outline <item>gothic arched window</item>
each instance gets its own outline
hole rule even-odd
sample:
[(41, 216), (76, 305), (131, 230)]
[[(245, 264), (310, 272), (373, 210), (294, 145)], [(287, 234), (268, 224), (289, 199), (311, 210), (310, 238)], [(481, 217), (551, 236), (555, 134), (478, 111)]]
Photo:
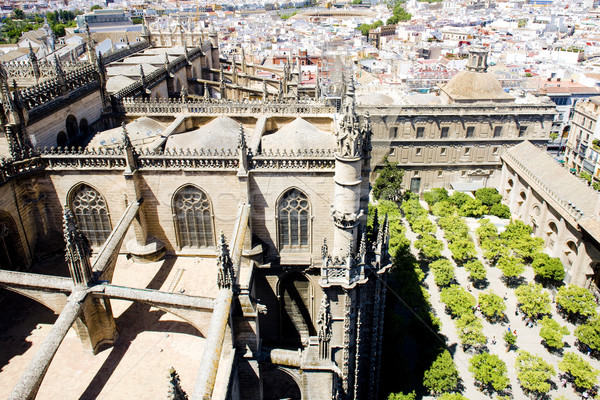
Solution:
[(309, 214), (310, 208), (307, 196), (297, 189), (291, 189), (285, 193), (280, 199), (278, 205), (279, 244), (281, 250), (303, 250), (308, 249), (309, 243)]
[(178, 237), (178, 242), (180, 247), (187, 247), (196, 248), (214, 246), (211, 205), (207, 195), (201, 190), (193, 185), (189, 185), (182, 188), (175, 194), (173, 202), (174, 207), (175, 221)]
[(70, 207), (75, 217), (79, 229), (87, 238), (91, 246), (100, 246), (106, 241), (112, 230), (109, 214), (106, 202), (104, 198), (97, 190), (86, 184), (81, 184), (72, 194)]

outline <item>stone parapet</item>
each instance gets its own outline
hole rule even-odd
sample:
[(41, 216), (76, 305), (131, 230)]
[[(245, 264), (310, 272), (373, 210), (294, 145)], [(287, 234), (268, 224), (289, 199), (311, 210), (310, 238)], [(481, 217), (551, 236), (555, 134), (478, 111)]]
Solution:
[(317, 101), (306, 101), (300, 100), (289, 103), (281, 102), (250, 101), (246, 102), (216, 101), (183, 101), (179, 99), (159, 100), (141, 101), (130, 96), (119, 97), (130, 88), (139, 83), (141, 88), (141, 83), (136, 82), (115, 95), (120, 98), (116, 103), (116, 110), (131, 116), (140, 115), (150, 116), (165, 115), (171, 115), (175, 113), (192, 114), (224, 114), (229, 115), (290, 114), (313, 115), (332, 114), (336, 112), (335, 107), (327, 105), (323, 102)]

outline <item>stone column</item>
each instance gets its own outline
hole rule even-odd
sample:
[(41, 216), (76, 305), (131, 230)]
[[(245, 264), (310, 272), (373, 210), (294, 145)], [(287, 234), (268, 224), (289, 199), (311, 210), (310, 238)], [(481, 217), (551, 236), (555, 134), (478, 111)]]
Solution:
[(350, 252), (354, 254), (358, 231), (358, 220), (361, 215), (360, 205), (360, 201), (362, 177), (362, 161), (361, 157), (344, 156), (337, 154), (335, 158), (335, 172), (334, 181), (335, 185), (334, 194), (334, 202), (332, 208), (332, 214), (335, 226), (334, 237), (334, 242), (332, 252), (333, 257), (343, 258)]

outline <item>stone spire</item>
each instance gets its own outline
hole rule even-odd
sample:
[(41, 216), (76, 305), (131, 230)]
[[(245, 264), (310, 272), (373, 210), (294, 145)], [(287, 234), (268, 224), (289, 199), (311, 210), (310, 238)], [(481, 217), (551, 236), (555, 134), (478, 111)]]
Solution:
[(129, 40), (128, 35), (125, 35), (125, 41), (127, 46), (130, 46), (130, 44)]
[(180, 92), (180, 96), (182, 103), (186, 103), (188, 95), (187, 90), (185, 85), (183, 85)]
[(224, 74), (224, 66), (222, 63), (220, 66), (219, 81), (220, 79), (220, 93), (221, 99), (226, 99), (226, 84)]
[(169, 370), (169, 389), (167, 397), (168, 400), (188, 400), (188, 396), (185, 391), (181, 388), (181, 384), (179, 375), (172, 366)]
[(235, 274), (233, 268), (233, 264), (229, 253), (229, 249), (223, 232), (221, 230), (219, 242), (217, 246), (218, 255), (217, 259), (218, 271), (218, 275), (217, 282), (219, 289), (227, 288), (232, 289), (235, 282)]
[(187, 41), (185, 40), (183, 44), (184, 50), (184, 54), (186, 61), (186, 62), (189, 66), (191, 63), (189, 56), (189, 54), (187, 45)]
[(207, 82), (204, 82), (204, 99), (207, 101), (211, 99), (210, 94), (209, 88)]
[(69, 266), (70, 273), (75, 285), (87, 285), (92, 279), (93, 275), (89, 258), (91, 253), (90, 247), (86, 237), (78, 230), (74, 216), (69, 208), (65, 205), (63, 217), (64, 238), (66, 245), (65, 259)]
[(277, 97), (280, 102), (283, 98), (283, 81), (281, 80), (279, 80), (279, 84), (278, 93)]
[(330, 302), (327, 293), (325, 292), (320, 306), (318, 318), (317, 322), (318, 328), (319, 352), (319, 357), (324, 360), (329, 358), (329, 343), (332, 336), (332, 331), (331, 327), (332, 323), (331, 311)]
[(268, 98), (268, 92), (266, 80), (263, 79), (263, 83), (262, 87), (263, 93), (263, 99), (265, 102)]
[(33, 71), (35, 79), (36, 79), (36, 83), (39, 83), (40, 73), (39, 65), (37, 57), (35, 53), (32, 48), (31, 43), (29, 43), (29, 60), (32, 66)]
[(147, 25), (147, 22), (144, 16), (142, 19), (142, 32), (140, 36), (148, 43), (150, 43), (150, 41), (151, 35)]
[(237, 66), (235, 58), (235, 54), (232, 58), (232, 81), (234, 84), (238, 84), (238, 77)]
[(168, 77), (169, 76), (171, 75), (170, 68), (170, 64), (168, 56), (168, 54), (165, 50), (165, 54), (164, 67), (166, 71)]
[(125, 122), (122, 122), (122, 144), (125, 156), (126, 156), (126, 165), (125, 174), (131, 174), (137, 169), (136, 154), (135, 150), (130, 139), (128, 131), (127, 131)]
[(316, 79), (315, 88), (315, 98), (316, 100), (320, 99), (321, 95), (320, 80), (320, 79), (317, 75)]
[(62, 95), (64, 95), (68, 92), (64, 70), (62, 68), (60, 60), (59, 60), (57, 55), (55, 53), (54, 58), (54, 65), (57, 77), (57, 81), (60, 88), (60, 91)]
[(240, 160), (239, 161), (239, 165), (238, 176), (247, 175), (248, 167), (248, 149), (244, 132), (243, 124), (240, 124), (239, 139), (238, 145), (239, 155)]
[(247, 68), (245, 52), (244, 48), (242, 46), (241, 51), (241, 57), (242, 59), (241, 63), (242, 67), (242, 72), (246, 74), (247, 72)]
[(112, 104), (111, 103), (110, 97), (106, 89), (106, 81), (107, 83), (106, 74), (106, 70), (101, 52), (99, 52), (96, 61), (96, 67), (98, 74), (101, 89), (100, 91), (103, 107), (104, 113), (110, 113)]
[(86, 20), (85, 24), (86, 36), (86, 43), (88, 54), (88, 59), (93, 66), (96, 62), (96, 53), (94, 41), (92, 37), (91, 36), (89, 25)]
[(148, 92), (146, 79), (142, 64), (141, 63), (139, 64), (140, 68), (140, 80), (142, 87), (142, 97), (145, 98), (147, 97)]

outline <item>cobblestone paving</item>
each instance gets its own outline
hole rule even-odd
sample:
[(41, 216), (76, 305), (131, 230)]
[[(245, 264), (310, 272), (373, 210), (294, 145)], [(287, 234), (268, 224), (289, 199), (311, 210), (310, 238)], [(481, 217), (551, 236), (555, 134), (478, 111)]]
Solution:
[[(517, 332), (517, 347), (542, 357), (554, 366), (556, 373), (552, 380), (554, 384), (549, 394), (551, 399), (561, 395), (569, 399), (581, 399), (580, 395), (569, 385), (563, 388), (558, 377), (558, 362), (562, 359), (560, 355), (550, 353), (541, 343), (542, 339), (539, 335), (540, 328), (539, 323), (528, 329), (521, 316), (515, 315), (517, 300), (513, 289), (507, 288), (501, 279), (502, 273), (498, 268), (488, 266), (477, 243), (474, 231), (479, 225), (478, 220), (471, 218), (465, 218), (478, 253), (478, 259), (486, 265), (488, 285), (486, 288), (479, 289), (469, 286), (468, 273), (464, 267), (457, 267), (447, 246), (442, 229), (438, 227), (436, 237), (444, 242), (445, 247), (442, 255), (450, 260), (456, 268), (456, 280), (464, 288), (470, 288), (471, 293), (476, 297), (491, 290), (496, 294), (505, 297), (507, 322), (489, 323), (479, 312), (475, 313), (483, 323), (484, 333), (488, 339), (487, 347), (489, 352), (497, 355), (506, 363), (510, 382), (510, 390), (514, 399), (529, 399), (518, 383), (515, 365), (517, 354), (516, 350), (507, 351), (502, 338), (508, 327)], [(448, 338), (447, 344), (452, 354), (464, 386), (463, 395), (470, 399), (489, 399), (493, 398), (479, 391), (471, 374), (468, 370), (469, 360), (474, 353), (464, 351), (460, 343), (454, 322), (445, 311), (445, 307), (440, 298), (440, 292), (434, 281), (433, 275), (430, 271), (426, 277), (425, 282), (428, 287), (432, 308), (442, 324), (441, 333)], [(574, 352), (581, 356), (595, 368), (600, 370), (600, 362), (580, 352), (575, 346), (576, 339), (574, 335), (575, 325), (568, 322), (556, 312), (556, 307), (552, 303), (552, 318), (569, 329), (570, 334), (563, 337), (566, 343), (565, 352)], [(407, 220), (402, 220), (407, 229), (406, 236), (413, 243), (419, 237), (411, 230)], [(534, 273), (532, 267), (528, 267), (523, 275), (527, 283), (534, 281)], [(488, 216), (499, 227), (500, 233), (509, 221)], [(411, 246), (412, 253), (418, 257), (418, 250)], [(430, 214), (429, 218), (435, 223), (438, 219)], [(496, 344), (490, 343), (495, 336)]]

